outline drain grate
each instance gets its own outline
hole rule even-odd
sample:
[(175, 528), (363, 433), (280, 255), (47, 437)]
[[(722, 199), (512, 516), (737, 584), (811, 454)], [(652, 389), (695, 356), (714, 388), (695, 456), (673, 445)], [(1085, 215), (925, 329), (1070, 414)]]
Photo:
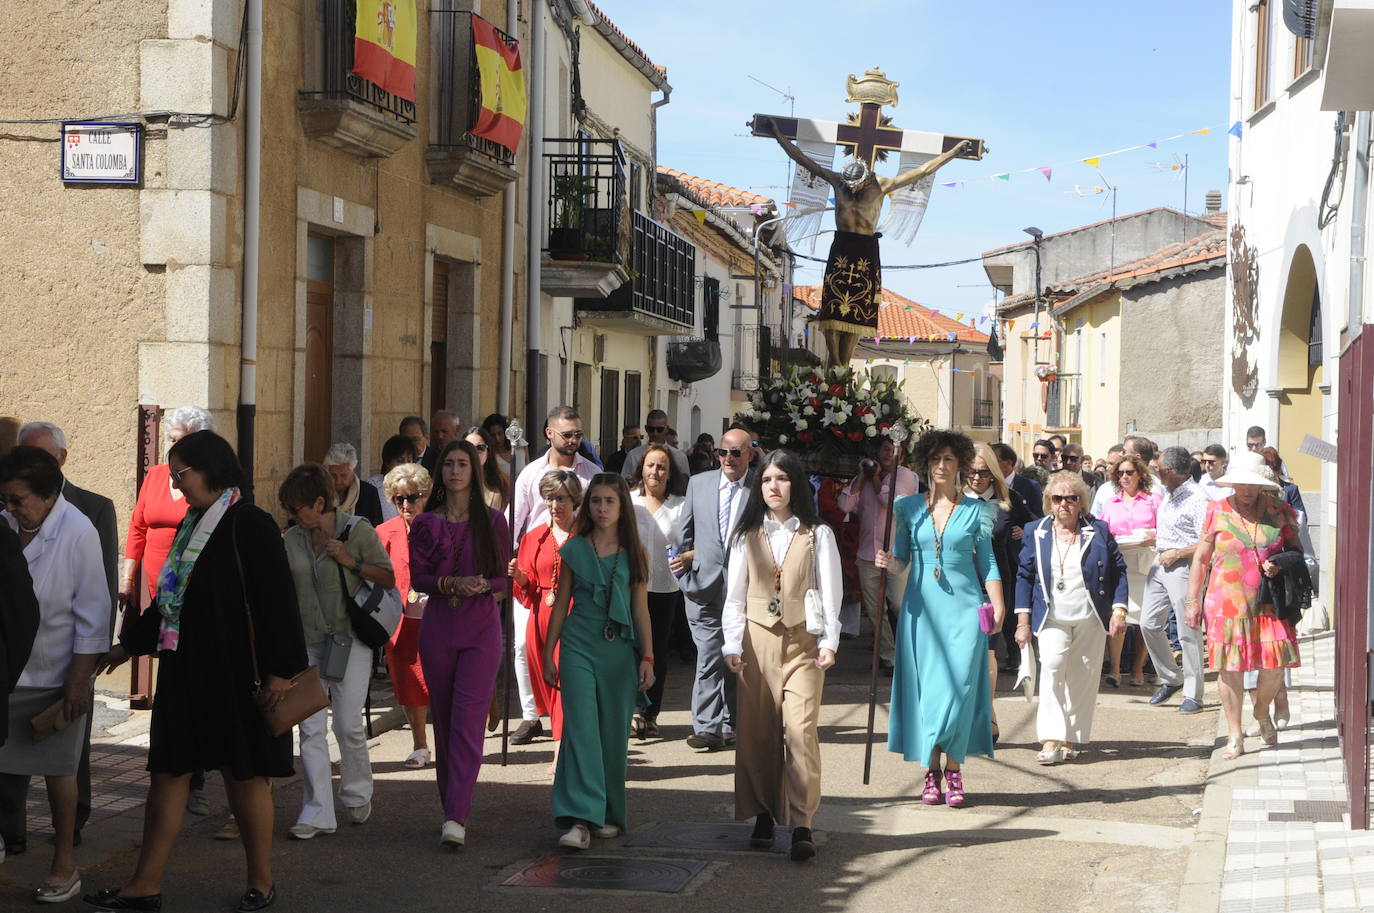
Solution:
[(628, 857), (551, 856), (532, 862), (501, 883), (506, 887), (573, 889), (601, 892), (634, 892), (679, 893), (708, 866), (705, 861)]
[(1344, 802), (1321, 800), (1292, 800), (1292, 812), (1270, 812), (1267, 819), (1271, 822), (1291, 822), (1336, 823), (1342, 822), (1348, 807)]
[[(746, 823), (714, 822), (659, 822), (626, 838), (625, 846), (664, 849), (749, 852), (761, 852), (748, 846), (753, 825)], [(787, 853), (790, 849), (790, 829), (780, 826), (776, 827), (772, 853)]]

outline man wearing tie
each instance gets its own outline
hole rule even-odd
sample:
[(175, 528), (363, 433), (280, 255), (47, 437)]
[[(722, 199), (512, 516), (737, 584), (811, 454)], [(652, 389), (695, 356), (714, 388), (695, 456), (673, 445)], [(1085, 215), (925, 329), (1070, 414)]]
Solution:
[(686, 598), (686, 616), (697, 651), (697, 667), (692, 697), (693, 733), (686, 741), (696, 751), (714, 751), (734, 742), (735, 675), (729, 674), (721, 651), (724, 645), (722, 613), (725, 596), (727, 541), (748, 496), (752, 437), (747, 431), (732, 428), (723, 435), (717, 452), (722, 468), (693, 476), (689, 483), (677, 543), (678, 556), (669, 563), (674, 573), (683, 573), (680, 583)]

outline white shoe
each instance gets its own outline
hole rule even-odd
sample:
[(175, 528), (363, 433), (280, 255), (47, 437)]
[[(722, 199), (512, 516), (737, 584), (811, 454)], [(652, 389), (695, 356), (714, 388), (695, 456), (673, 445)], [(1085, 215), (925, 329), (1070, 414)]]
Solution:
[(289, 828), (287, 833), (290, 838), (298, 840), (307, 840), (321, 834), (334, 834), (335, 828), (324, 828), (305, 823), (297, 823)]
[(590, 845), (590, 834), (587, 826), (581, 823), (576, 823), (559, 839), (559, 846), (567, 849), (586, 850)]
[(208, 800), (203, 790), (191, 790), (188, 794), (186, 806), (188, 812), (197, 816), (208, 816), (210, 813), (210, 808)]
[(408, 756), (403, 763), (403, 766), (408, 769), (424, 769), (431, 761), (431, 753), (429, 749), (417, 749)]
[(459, 847), (465, 845), (466, 834), (464, 825), (456, 821), (449, 820), (444, 822), (442, 826), (440, 842), (442, 846)]
[(620, 836), (621, 832), (620, 828), (614, 825), (609, 825), (602, 827), (591, 830), (592, 836), (603, 839), (608, 839)]
[(372, 804), (370, 800), (362, 805), (348, 808), (348, 815), (351, 823), (355, 825), (361, 825), (365, 823), (369, 820), (372, 810)]

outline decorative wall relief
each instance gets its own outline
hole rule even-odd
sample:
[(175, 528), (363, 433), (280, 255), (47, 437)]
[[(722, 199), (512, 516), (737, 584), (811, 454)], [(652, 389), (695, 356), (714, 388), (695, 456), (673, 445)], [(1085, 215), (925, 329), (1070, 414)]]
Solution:
[(1231, 370), (1232, 387), (1247, 408), (1252, 407), (1258, 388), (1258, 367), (1250, 351), (1259, 338), (1257, 307), (1258, 266), (1255, 247), (1246, 243), (1244, 225), (1237, 223), (1230, 232), (1230, 264), (1232, 283), (1232, 322), (1233, 350)]

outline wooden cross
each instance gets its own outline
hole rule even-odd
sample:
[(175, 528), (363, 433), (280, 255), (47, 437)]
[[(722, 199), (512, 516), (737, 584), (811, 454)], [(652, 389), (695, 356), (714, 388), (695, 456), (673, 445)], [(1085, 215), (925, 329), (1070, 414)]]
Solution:
[(843, 123), (774, 115), (756, 114), (750, 123), (752, 135), (771, 138), (774, 124), (783, 138), (800, 141), (828, 142), (848, 148), (856, 158), (872, 168), (878, 151), (902, 151), (939, 155), (967, 141), (971, 146), (955, 157), (972, 160), (981, 160), (984, 154), (983, 141), (979, 139), (910, 130), (881, 125), (881, 105), (865, 101), (861, 107), (858, 124)]

